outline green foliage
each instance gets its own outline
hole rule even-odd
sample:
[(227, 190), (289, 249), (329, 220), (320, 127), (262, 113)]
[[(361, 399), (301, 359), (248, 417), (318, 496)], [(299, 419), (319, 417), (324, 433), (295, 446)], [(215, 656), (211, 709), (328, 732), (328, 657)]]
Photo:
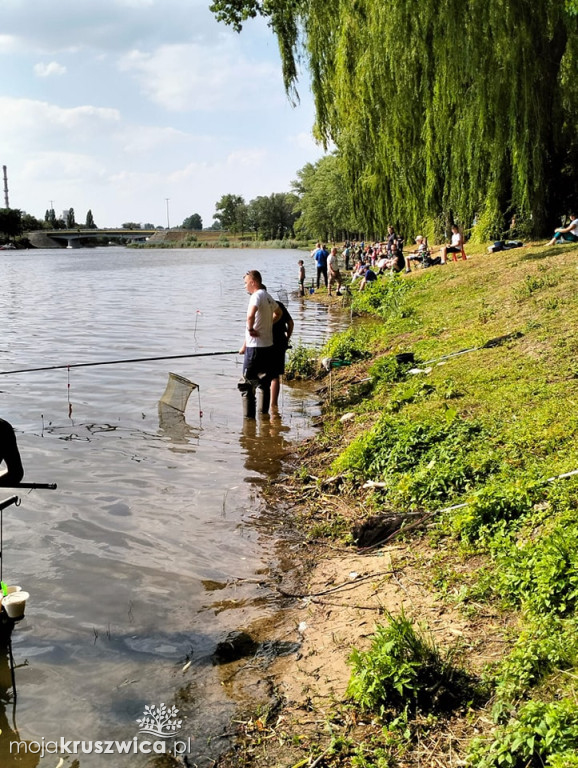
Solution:
[(328, 357), (348, 362), (353, 362), (370, 358), (374, 353), (374, 346), (377, 335), (376, 330), (363, 326), (349, 329), (333, 336), (325, 343), (321, 350), (320, 357)]
[(267, 240), (280, 240), (294, 236), (294, 225), (297, 215), (294, 209), (297, 203), (297, 196), (287, 193), (275, 193), (268, 196), (260, 196), (250, 201), (247, 210), (247, 225), (249, 230), (257, 234), (260, 239)]
[(214, 221), (219, 223), (219, 228), (234, 233), (246, 231), (248, 227), (247, 206), (243, 197), (239, 195), (229, 194), (224, 194), (216, 204), (215, 208)]
[(391, 384), (405, 380), (408, 370), (412, 367), (412, 363), (400, 363), (395, 355), (387, 355), (377, 359), (377, 361), (370, 367), (368, 372), (376, 385), (385, 384)]
[(374, 712), (383, 718), (387, 713), (404, 711), (407, 707), (418, 708), (424, 711), (449, 710), (472, 695), (471, 682), (462, 671), (452, 666), (447, 657), (443, 656), (433, 642), (416, 629), (411, 621), (402, 613), (399, 617), (389, 616), (387, 626), (377, 625), (370, 649), (364, 652), (354, 649), (349, 660), (353, 672), (346, 692), (362, 709)]
[(344, 175), (337, 155), (332, 154), (322, 158), (314, 164), (308, 163), (297, 172), (297, 180), (293, 181), (292, 185), (297, 197), (295, 210), (300, 214), (295, 226), (300, 235), (327, 241), (334, 241), (340, 238), (345, 240), (352, 233), (359, 231), (359, 225), (354, 215), (350, 188)]
[(0, 209), (0, 233), (8, 237), (14, 237), (21, 234), (22, 230), (22, 214), (20, 210), (3, 208), (5, 209)]
[[(550, 703), (531, 701), (522, 706), (517, 716), (496, 730), (491, 741), (475, 740), (468, 755), (468, 765), (472, 768), (527, 768), (531, 766), (556, 766), (566, 768), (576, 763), (576, 750), (578, 750), (578, 707), (575, 702), (564, 699)], [(570, 757), (573, 762), (563, 762)]]
[(578, 29), (577, 0), (535, 0), (530, 14), (522, 0), (476, 0), (467, 3), (451, 0), (443, 5), (431, 0), (411, 5), (405, 0), (360, 0), (350, 3), (334, 0), (214, 0), (212, 7), (218, 18), (240, 29), (245, 20), (259, 14), (265, 16), (279, 39), (285, 85), (291, 92), (298, 77), (297, 61), (305, 59), (309, 67), (317, 119), (316, 131), (326, 144), (333, 143), (338, 150), (348, 193), (354, 200), (355, 211), (368, 231), (383, 232), (389, 222), (402, 223), (408, 231), (443, 235), (453, 218), (467, 231), (476, 217), (476, 237), (491, 240), (506, 230), (514, 213), (518, 230), (544, 234), (552, 227), (552, 218), (576, 198), (578, 183), (574, 172), (578, 141), (575, 128), (578, 52), (575, 40)]
[(351, 305), (353, 313), (366, 313), (379, 316), (386, 319), (400, 313), (403, 307), (404, 299), (411, 287), (410, 283), (397, 276), (375, 281), (367, 285), (364, 291), (355, 293)]
[(182, 229), (195, 230), (203, 230), (202, 217), (197, 213), (195, 213), (185, 219), (182, 224)]
[(85, 222), (85, 227), (88, 229), (95, 229), (97, 228), (95, 223), (91, 209), (90, 208), (87, 212)]
[(332, 465), (332, 471), (347, 474), (359, 480), (374, 480), (386, 483), (385, 493), (399, 504), (415, 505), (425, 503), (436, 506), (472, 488), (496, 471), (498, 464), (497, 457), (487, 445), (487, 435), (479, 424), (456, 418), (418, 423), (403, 417), (383, 415), (372, 429), (353, 440)]
[(541, 682), (549, 673), (556, 669), (570, 669), (578, 662), (578, 629), (576, 617), (563, 621), (557, 617), (539, 618), (533, 622), (520, 633), (511, 652), (492, 672), (496, 703), (493, 710), (494, 718), (501, 718), (504, 711), (530, 688)]
[(474, 493), (466, 508), (458, 511), (452, 521), (453, 532), (463, 539), (471, 543), (479, 539), (485, 539), (502, 523), (518, 519), (530, 513), (535, 495), (535, 487), (520, 484), (498, 484), (486, 486)]
[(316, 374), (318, 367), (318, 350), (308, 347), (300, 342), (288, 351), (285, 369), (285, 377), (290, 380), (293, 379), (310, 379)]
[(494, 557), (496, 561), (497, 579), (497, 590), (512, 603), (521, 605), (532, 615), (566, 615), (575, 609), (578, 601), (578, 524), (558, 522), (552, 530), (545, 532), (536, 540), (532, 538), (511, 543), (507, 541), (495, 547)]

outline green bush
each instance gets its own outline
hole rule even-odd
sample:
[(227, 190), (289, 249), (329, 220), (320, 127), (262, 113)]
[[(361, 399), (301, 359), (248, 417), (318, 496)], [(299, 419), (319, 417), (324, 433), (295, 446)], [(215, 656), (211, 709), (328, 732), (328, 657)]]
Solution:
[(578, 525), (569, 521), (560, 521), (551, 531), (544, 533), (538, 538), (530, 538), (524, 541), (512, 542), (510, 546), (501, 545), (494, 548), (497, 589), (511, 603), (522, 606), (531, 614), (537, 616), (559, 615), (564, 616), (575, 610), (578, 600)]
[(473, 768), (529, 768), (535, 766), (557, 766), (557, 768), (569, 768), (573, 763), (563, 762), (569, 756), (573, 756), (574, 764), (578, 745), (578, 705), (567, 699), (550, 703), (531, 701), (522, 706), (517, 717), (497, 729), (491, 742), (476, 738), (469, 751), (467, 764)]
[(368, 284), (364, 291), (354, 293), (351, 306), (353, 312), (360, 314), (365, 313), (375, 315), (386, 319), (402, 312), (406, 295), (411, 287), (410, 283), (397, 276), (390, 278), (385, 278)]
[(384, 491), (398, 503), (406, 505), (429, 503), (438, 505), (453, 497), (471, 489), (494, 472), (498, 466), (498, 459), (487, 443), (487, 435), (480, 424), (456, 418), (419, 423), (387, 414), (380, 417), (374, 427), (354, 440), (333, 463), (331, 472), (347, 474), (360, 481), (373, 480), (386, 483)]
[(300, 342), (295, 345), (288, 352), (285, 370), (285, 375), (286, 379), (308, 379), (314, 377), (318, 368), (318, 350), (306, 346)]
[(353, 672), (346, 692), (362, 709), (372, 711), (383, 717), (389, 712), (399, 712), (409, 708), (418, 708), (424, 711), (450, 711), (472, 694), (472, 683), (463, 671), (452, 666), (448, 658), (444, 658), (433, 642), (417, 631), (411, 621), (403, 613), (398, 617), (388, 616), (388, 626), (377, 626), (370, 649), (364, 653), (354, 649), (349, 660)]
[(517, 484), (512, 485), (488, 486), (474, 493), (467, 507), (455, 514), (452, 523), (453, 532), (463, 539), (471, 543), (481, 538), (486, 538), (502, 522), (508, 522), (523, 517), (531, 511), (535, 494), (535, 488)]
[(341, 333), (332, 336), (323, 346), (320, 353), (320, 357), (328, 357), (345, 361), (346, 362), (353, 362), (370, 358), (375, 354), (375, 345), (377, 334), (377, 329), (364, 326), (356, 328), (351, 328)]

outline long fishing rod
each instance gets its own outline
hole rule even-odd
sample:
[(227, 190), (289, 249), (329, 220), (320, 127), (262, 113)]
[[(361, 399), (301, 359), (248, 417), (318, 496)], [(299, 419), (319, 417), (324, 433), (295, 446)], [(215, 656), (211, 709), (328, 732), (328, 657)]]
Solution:
[(57, 483), (33, 483), (23, 482), (12, 485), (4, 485), (0, 487), (5, 488), (11, 488), (30, 489), (34, 490), (41, 489), (46, 489), (53, 490), (57, 488)]
[(232, 351), (223, 351), (185, 354), (168, 356), (135, 358), (129, 359), (116, 360), (79, 363), (64, 365), (57, 365), (6, 371), (0, 371), (0, 375), (6, 375), (54, 370), (58, 370), (107, 365), (125, 364), (132, 363), (171, 360), (210, 356), (239, 354), (237, 349)]

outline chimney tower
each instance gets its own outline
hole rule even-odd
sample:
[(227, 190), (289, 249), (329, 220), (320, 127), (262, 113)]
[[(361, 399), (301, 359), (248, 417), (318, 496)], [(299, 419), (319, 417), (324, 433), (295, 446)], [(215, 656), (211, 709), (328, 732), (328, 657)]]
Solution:
[(9, 209), (8, 183), (7, 174), (7, 167), (5, 164), (3, 167), (4, 188), (4, 192), (5, 208)]

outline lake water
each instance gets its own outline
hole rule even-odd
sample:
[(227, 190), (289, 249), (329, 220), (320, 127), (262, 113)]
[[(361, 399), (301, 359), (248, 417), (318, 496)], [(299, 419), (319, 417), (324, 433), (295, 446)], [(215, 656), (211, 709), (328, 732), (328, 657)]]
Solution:
[[(20, 491), (22, 504), (3, 511), (3, 581), (20, 585), (31, 594), (25, 618), (12, 633), (18, 700), (14, 707), (6, 657), (0, 658), (0, 766), (56, 766), (58, 756), (16, 758), (9, 754), (9, 743), (17, 737), (27, 740), (130, 740), (137, 735), (146, 705), (178, 706), (183, 722), (180, 738), (196, 738), (192, 754), (199, 765), (210, 765), (206, 736), (221, 733), (235, 706), (224, 691), (210, 656), (227, 632), (274, 608), (274, 592), (257, 584), (275, 559), (275, 541), (258, 522), (263, 511), (258, 484), (280, 472), (287, 444), (311, 433), (311, 417), (318, 414), (316, 399), (307, 389), (282, 387), (281, 420), (259, 420), (244, 425), (236, 384), (241, 374), (241, 357), (233, 355), (94, 367), (0, 376), (0, 415), (15, 426), (28, 481), (58, 483), (57, 491)], [(317, 345), (347, 321), (342, 312), (296, 298), (298, 252), (278, 250), (137, 250), (112, 248), (0, 253), (1, 371), (86, 362), (236, 350), (242, 342), (248, 298), (242, 280), (247, 269), (260, 268), (271, 294), (289, 292), (288, 307), (296, 323), (294, 340)], [(171, 371), (196, 383), (183, 419), (166, 419), (157, 407)], [(80, 755), (78, 765), (147, 765), (146, 756)], [(314, 270), (305, 256), (309, 279)]]

